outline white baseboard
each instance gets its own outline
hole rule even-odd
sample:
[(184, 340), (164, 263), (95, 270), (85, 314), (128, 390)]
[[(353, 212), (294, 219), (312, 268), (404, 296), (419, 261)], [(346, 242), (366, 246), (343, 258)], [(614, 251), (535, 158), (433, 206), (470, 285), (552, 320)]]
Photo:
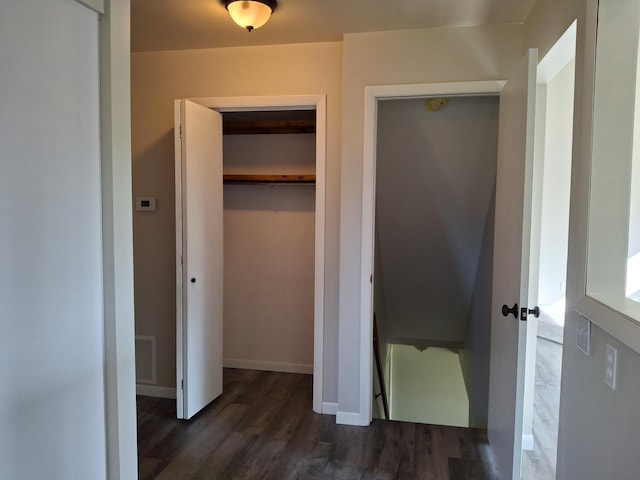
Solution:
[(349, 412), (342, 412), (338, 411), (336, 414), (336, 423), (343, 425), (363, 426), (367, 426), (371, 423), (368, 421), (363, 421), (359, 413)]
[(338, 405), (337, 403), (329, 402), (323, 402), (322, 405), (322, 414), (335, 415), (337, 415), (338, 411)]
[(534, 438), (533, 434), (523, 434), (522, 443), (522, 449), (528, 451), (533, 451), (535, 445)]
[(313, 374), (313, 365), (279, 362), (274, 362), (227, 358), (223, 360), (223, 366), (226, 368), (231, 368), (257, 370), (292, 373)]
[(161, 387), (153, 385), (137, 384), (136, 387), (136, 394), (146, 396), (171, 399), (176, 399), (176, 389), (168, 387)]

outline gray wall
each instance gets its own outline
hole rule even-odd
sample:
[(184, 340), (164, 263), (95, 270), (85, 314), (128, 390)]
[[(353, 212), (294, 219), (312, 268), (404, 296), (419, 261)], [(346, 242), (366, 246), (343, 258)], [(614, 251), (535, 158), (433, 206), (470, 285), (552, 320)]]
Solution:
[(375, 279), (384, 298), (385, 318), (385, 332), (389, 341), (421, 340), (421, 344), (461, 346), (464, 342), (472, 295), (478, 279), (476, 275), (489, 205), (494, 187), (496, 170), (498, 117), (498, 97), (452, 97), (446, 106), (437, 111), (428, 111), (424, 99), (384, 100), (378, 104), (378, 139), (376, 159), (376, 254), (380, 260), (380, 270), (375, 272)]
[(71, 0), (4, 0), (0, 6), (0, 99), (0, 135), (2, 170), (0, 177), (0, 266), (0, 303), (2, 307), (0, 345), (0, 478), (100, 479), (106, 477), (105, 406), (103, 335), (102, 225), (100, 155), (98, 29), (97, 14)]
[[(580, 188), (575, 188), (589, 177), (588, 152), (583, 151), (582, 138), (591, 134), (583, 122), (592, 104), (588, 95), (591, 76), (587, 72), (593, 57), (585, 49), (585, 35), (593, 33), (594, 25), (587, 25), (585, 21), (587, 2), (576, 0), (538, 0), (526, 23), (526, 45), (541, 48), (541, 58), (574, 19), (578, 19), (576, 66), (576, 91), (572, 177), (571, 210), (569, 233), (568, 283), (567, 312), (565, 328), (558, 450), (558, 480), (598, 480), (604, 478), (637, 480), (640, 469), (640, 457), (637, 453), (637, 446), (640, 442), (640, 416), (637, 411), (640, 397), (640, 379), (637, 374), (640, 369), (640, 355), (593, 324), (591, 356), (586, 356), (576, 347), (578, 314), (574, 310), (576, 298), (584, 284), (578, 264), (579, 254), (577, 247), (581, 242), (582, 233), (580, 207), (584, 200)], [(605, 346), (608, 342), (618, 349), (618, 389), (614, 392), (604, 382)], [(582, 97), (586, 90), (587, 98)]]
[(495, 210), (495, 186), (487, 212), (472, 298), (469, 313), (464, 346), (459, 352), (461, 365), (469, 398), (469, 426), (476, 428), (486, 428), (488, 416), (488, 400), (490, 357), (491, 311), (493, 266), (493, 257)]

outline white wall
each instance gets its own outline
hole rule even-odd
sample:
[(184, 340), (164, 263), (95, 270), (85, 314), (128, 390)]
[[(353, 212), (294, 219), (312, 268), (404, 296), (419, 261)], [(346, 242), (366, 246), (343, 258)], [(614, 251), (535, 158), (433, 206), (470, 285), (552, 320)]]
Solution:
[(133, 478), (137, 473), (137, 443), (134, 326), (133, 250), (131, 182), (131, 153), (130, 0), (87, 0), (87, 4), (98, 5), (104, 3), (104, 12), (100, 19), (100, 53), (102, 196), (104, 315), (107, 439), (108, 478), (115, 479)]
[(0, 303), (2, 307), (0, 345), (0, 426), (0, 477), (32, 479), (106, 478), (105, 406), (103, 347), (102, 240), (98, 58), (98, 15), (72, 0), (5, 0), (0, 7), (0, 98), (0, 143), (3, 149), (0, 182), (0, 265)]
[(445, 28), (345, 35), (343, 61), (343, 113), (342, 174), (340, 220), (340, 336), (339, 410), (350, 416), (359, 412), (360, 322), (360, 288), (362, 168), (364, 124), (364, 89), (366, 85), (403, 84), (503, 79), (511, 66), (523, 55), (522, 27), (517, 25), (502, 26)]
[[(224, 353), (225, 365), (246, 368), (278, 369), (284, 371), (311, 373), (313, 369), (315, 190), (313, 185), (228, 185), (224, 187)], [(224, 173), (247, 174), (315, 174), (315, 134), (271, 134), (266, 135), (225, 135), (224, 140)]]
[(631, 179), (630, 207), (629, 244), (629, 257), (633, 256), (640, 252), (640, 57), (639, 55), (636, 76), (635, 103), (634, 132), (633, 147), (633, 155)]
[[(625, 288), (627, 296), (636, 300), (640, 300), (640, 188), (640, 77), (636, 72), (635, 104), (633, 150), (633, 156), (631, 169), (629, 222), (627, 275)], [(640, 57), (639, 55), (637, 70), (640, 71)]]
[(134, 195), (157, 195), (158, 209), (153, 215), (134, 214), (135, 287), (136, 291), (136, 334), (156, 335), (158, 347), (158, 384), (167, 387), (175, 387), (175, 250), (173, 128), (173, 102), (174, 98), (189, 97), (327, 94), (326, 229), (324, 323), (324, 402), (337, 402), (338, 340), (338, 270), (341, 105), (342, 43), (304, 44), (139, 53), (132, 55), (132, 137)]
[(550, 305), (565, 297), (565, 291), (569, 219), (569, 209), (573, 120), (573, 106), (575, 61), (571, 61), (548, 82), (546, 90), (546, 113), (545, 140), (540, 235), (540, 251), (538, 303), (542, 305)]

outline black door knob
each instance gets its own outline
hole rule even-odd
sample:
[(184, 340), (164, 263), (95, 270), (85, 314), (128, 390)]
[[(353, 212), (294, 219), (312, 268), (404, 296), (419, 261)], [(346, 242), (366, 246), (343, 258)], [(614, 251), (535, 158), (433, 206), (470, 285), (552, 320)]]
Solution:
[(510, 314), (512, 314), (517, 320), (518, 316), (518, 305), (516, 302), (510, 309), (507, 305), (503, 305), (502, 308), (502, 315), (506, 317)]
[(190, 283), (194, 283), (196, 282), (196, 278), (194, 277), (192, 277), (190, 281), (192, 282)]

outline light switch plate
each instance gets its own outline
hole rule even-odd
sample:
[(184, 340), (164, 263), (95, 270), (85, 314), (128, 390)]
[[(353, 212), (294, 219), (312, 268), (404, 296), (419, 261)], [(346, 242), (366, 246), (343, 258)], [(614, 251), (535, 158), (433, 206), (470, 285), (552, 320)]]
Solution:
[(614, 390), (616, 390), (617, 384), (617, 359), (618, 353), (616, 348), (606, 343), (605, 358), (605, 382), (608, 386)]
[(577, 347), (587, 355), (590, 355), (591, 341), (591, 321), (587, 318), (581, 315), (578, 316), (577, 331)]

